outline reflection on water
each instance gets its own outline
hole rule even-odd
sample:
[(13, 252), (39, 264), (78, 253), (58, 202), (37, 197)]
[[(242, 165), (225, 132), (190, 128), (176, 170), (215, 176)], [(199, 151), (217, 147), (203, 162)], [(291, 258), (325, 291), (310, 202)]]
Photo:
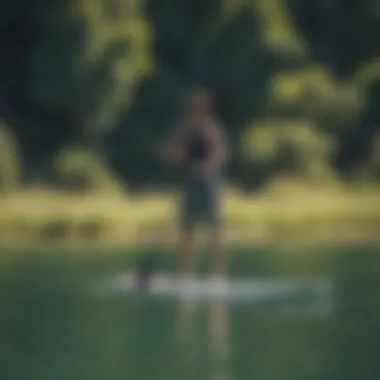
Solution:
[[(0, 378), (8, 380), (74, 379), (191, 380), (240, 380), (252, 379), (285, 380), (332, 380), (378, 379), (380, 375), (379, 353), (380, 347), (380, 256), (377, 248), (354, 247), (348, 248), (320, 249), (313, 252), (286, 253), (265, 249), (239, 249), (231, 257), (231, 270), (234, 276), (327, 276), (334, 279), (337, 285), (334, 313), (319, 315), (297, 312), (290, 307), (269, 305), (236, 307), (222, 302), (210, 304), (191, 304), (181, 306), (175, 303), (136, 298), (96, 298), (71, 290), (80, 288), (80, 284), (102, 274), (113, 273), (130, 264), (130, 255), (99, 256), (83, 255), (38, 255), (34, 254), (11, 256), (2, 254), (0, 270)], [(162, 261), (169, 270), (175, 264), (170, 257)], [(61, 293), (45, 291), (56, 288), (72, 289)], [(201, 264), (201, 272), (207, 267)]]

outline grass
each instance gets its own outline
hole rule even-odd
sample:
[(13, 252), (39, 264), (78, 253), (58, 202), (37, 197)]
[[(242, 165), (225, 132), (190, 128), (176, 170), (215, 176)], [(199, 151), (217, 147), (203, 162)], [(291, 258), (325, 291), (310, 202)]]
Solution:
[[(77, 241), (122, 242), (126, 240), (151, 239), (162, 239), (172, 234), (174, 228), (175, 194), (144, 194), (121, 197), (106, 195), (73, 195), (45, 190), (35, 190), (10, 194), (0, 200), (0, 237), (3, 242), (40, 240), (41, 241)], [(283, 186), (279, 188), (272, 188), (264, 193), (254, 195), (248, 195), (232, 189), (226, 190), (224, 206), (225, 223), (229, 231), (239, 231), (239, 234), (258, 239), (317, 237), (316, 236), (344, 237), (363, 236), (375, 238), (380, 228), (380, 192), (375, 189), (326, 189), (295, 186)]]

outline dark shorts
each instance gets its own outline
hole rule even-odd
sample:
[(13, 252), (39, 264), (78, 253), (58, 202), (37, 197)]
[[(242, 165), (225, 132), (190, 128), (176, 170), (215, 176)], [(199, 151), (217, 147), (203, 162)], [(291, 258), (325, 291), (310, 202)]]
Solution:
[(220, 178), (208, 178), (206, 179), (192, 179), (186, 184), (181, 197), (180, 218), (181, 228), (185, 230), (191, 229), (200, 222), (206, 223), (208, 227), (217, 228), (221, 225), (220, 206)]

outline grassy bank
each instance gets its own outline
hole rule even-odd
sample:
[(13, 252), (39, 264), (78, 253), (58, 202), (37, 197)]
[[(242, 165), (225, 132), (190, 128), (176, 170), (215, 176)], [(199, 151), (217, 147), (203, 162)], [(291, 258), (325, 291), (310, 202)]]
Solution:
[[(60, 242), (70, 243), (77, 242), (113, 243), (146, 239), (167, 239), (174, 232), (175, 194), (141, 194), (137, 196), (116, 197), (104, 195), (72, 195), (49, 191), (36, 190), (11, 194), (0, 199), (0, 235), (2, 244), (30, 242), (37, 243)], [(376, 239), (380, 228), (380, 192), (370, 189), (363, 190), (314, 189), (303, 187), (284, 187), (280, 190), (274, 190), (254, 196), (231, 190), (225, 191), (224, 214), (226, 227), (230, 234), (259, 240), (263, 239), (290, 238), (299, 240), (314, 238), (332, 238), (349, 239), (357, 237)]]

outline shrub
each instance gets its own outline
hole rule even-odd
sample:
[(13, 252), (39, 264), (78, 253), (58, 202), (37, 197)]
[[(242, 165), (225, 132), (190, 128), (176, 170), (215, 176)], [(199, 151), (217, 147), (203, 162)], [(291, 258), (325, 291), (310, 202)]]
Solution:
[(20, 166), (19, 153), (15, 137), (13, 135), (9, 127), (4, 123), (0, 123), (0, 191), (9, 192), (18, 188), (20, 183)]

